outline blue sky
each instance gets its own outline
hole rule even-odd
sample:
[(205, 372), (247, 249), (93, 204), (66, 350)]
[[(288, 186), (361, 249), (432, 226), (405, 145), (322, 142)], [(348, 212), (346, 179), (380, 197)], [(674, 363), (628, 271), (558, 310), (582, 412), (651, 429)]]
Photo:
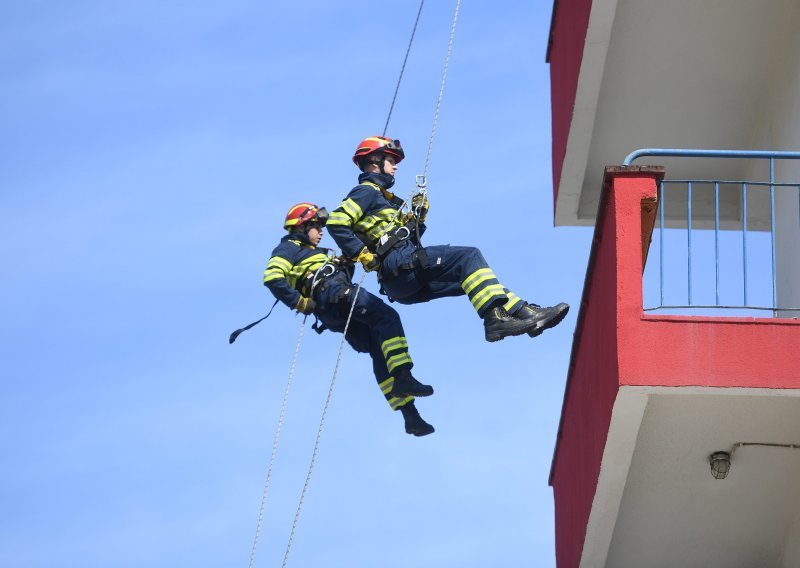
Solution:
[[(260, 278), (289, 206), (303, 200), (334, 207), (355, 183), (357, 172), (349, 158), (359, 139), (381, 132), (418, 4), (408, 1), (387, 7), (370, 2), (273, 3), (239, 0), (219, 3), (139, 1), (7, 2), (0, 8), (0, 133), (0, 259), (4, 267), (0, 290), (0, 567), (205, 567), (247, 565), (279, 407), (302, 319), (280, 306), (270, 319), (228, 346), (228, 333), (265, 314), (272, 301)], [(489, 345), (466, 298), (450, 298), (425, 305), (399, 306), (419, 378), (437, 388), (418, 408), (438, 432), (421, 440), (408, 436), (379, 393), (367, 357), (345, 349), (315, 471), (288, 560), (295, 567), (419, 567), (554, 566), (553, 501), (547, 482), (577, 309), (560, 326), (533, 341), (524, 336)], [(524, 298), (545, 305), (565, 300), (577, 308), (591, 239), (589, 229), (553, 228), (548, 68), (544, 60), (552, 2), (510, 0), (499, 9), (485, 2), (463, 3), (429, 174), (431, 209), (425, 243), (478, 245), (504, 283)], [(280, 565), (342, 336), (305, 331), (265, 514), (255, 566)], [(406, 193), (423, 164), (455, 2), (427, 2), (389, 130), (408, 149), (396, 186)]]

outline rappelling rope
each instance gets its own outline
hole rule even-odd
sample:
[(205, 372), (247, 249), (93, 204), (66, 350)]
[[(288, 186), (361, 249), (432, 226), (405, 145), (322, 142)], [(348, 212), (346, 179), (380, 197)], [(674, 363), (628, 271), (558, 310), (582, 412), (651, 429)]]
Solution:
[(306, 318), (304, 318), (300, 330), (291, 363), (289, 375), (285, 388), (278, 421), (274, 437), (271, 456), (261, 497), (257, 525), (253, 544), (249, 561), (249, 567), (252, 568), (259, 539), (266, 499), (270, 483), (274, 463), (277, 451), (282, 425), (283, 423), (291, 385), (304, 332)]
[(433, 143), (436, 132), (438, 122), (438, 118), (444, 91), (448, 68), (452, 52), (457, 21), (460, 8), (461, 0), (457, 0), (450, 33), (448, 47), (444, 65), (440, 87), (433, 122), (432, 128), (425, 160), (422, 176), (427, 177), (428, 170)]
[[(292, 380), (295, 372), (298, 356), (304, 333), (307, 316), (305, 316), (301, 325), (293, 356), (281, 406), (277, 425), (274, 436), (271, 456), (261, 497), (257, 525), (254, 539), (249, 561), (249, 568), (253, 567), (254, 560), (259, 539), (265, 505), (271, 479), (272, 472), (275, 460), (289, 395)], [(330, 258), (315, 272), (311, 285), (312, 290), (316, 285), (318, 277), (326, 266), (330, 265)]]
[[(366, 275), (366, 271), (358, 283), (341, 339), (335, 367), (322, 413), (309, 466), (294, 518), (283, 561), (282, 568), (286, 567), (293, 542), (294, 536), (315, 464), (324, 425), (337, 377), (347, 333), (355, 307), (357, 298)], [(448, 68), (453, 46), (455, 32), (461, 1), (457, 0), (449, 40), (436, 107), (422, 175), (416, 175), (416, 185), (407, 199), (397, 210), (389, 226), (394, 223), (400, 213), (408, 204), (417, 190), (425, 197), (413, 213), (418, 217), (422, 208), (427, 200), (427, 176), (433, 144), (438, 123), (438, 118), (444, 91)], [(290, 387), (296, 364), (305, 326), (304, 318), (293, 357), (274, 439), (271, 458), (262, 494), (257, 526), (249, 566), (252, 568), (263, 518), (264, 505), (267, 495)], [(421, 14), (425, 0), (421, 0), (417, 15), (398, 79), (383, 132), (384, 137), (387, 130)], [(319, 270), (312, 281), (312, 291), (316, 280)]]
[(354, 311), (356, 305), (356, 301), (366, 274), (364, 271), (351, 301), (351, 305), (347, 320), (342, 335), (335, 367), (323, 409), (309, 466), (294, 518), (282, 565), (283, 568), (286, 567), (296, 528), (304, 502), (305, 496), (315, 464), (321, 437), (327, 413), (331, 400), (339, 368), (347, 333)]
[[(282, 564), (282, 568), (286, 567), (296, 528), (304, 502), (305, 496), (315, 464), (325, 420), (332, 396), (339, 368), (347, 333), (366, 272), (364, 272), (359, 282), (352, 300), (351, 306), (340, 343), (339, 350), (335, 367), (324, 406), (307, 474), (298, 504)], [(448, 46), (431, 132), (422, 175), (416, 177), (416, 187), (423, 195), (427, 195), (426, 185), (427, 175), (433, 143), (438, 123), (438, 118), (444, 91), (449, 63), (452, 52), (457, 21), (461, 0), (457, 0), (450, 33)], [(425, 0), (421, 0), (417, 16), (403, 63), (383, 132), (385, 136), (399, 89), (408, 57)], [(414, 189), (412, 193), (397, 211), (393, 221), (413, 196)], [(418, 216), (423, 205), (419, 204), (414, 214)]]
[(408, 59), (415, 35), (424, 3), (424, 0), (421, 0), (420, 4), (409, 42), (401, 68), (392, 100), (382, 135), (385, 137), (401, 83), (406, 65)]
[(402, 211), (405, 209), (412, 199), (415, 193), (421, 193), (424, 197), (413, 211), (416, 218), (418, 218), (425, 203), (427, 203), (427, 178), (431, 155), (438, 124), (438, 119), (448, 72), (450, 58), (452, 53), (457, 22), (460, 9), (461, 0), (456, 0), (456, 5), (453, 17), (447, 50), (442, 75), (440, 86), (435, 109), (434, 117), (422, 174), (416, 176), (415, 181), (415, 186), (410, 192), (408, 197), (396, 211), (387, 228), (392, 226)]

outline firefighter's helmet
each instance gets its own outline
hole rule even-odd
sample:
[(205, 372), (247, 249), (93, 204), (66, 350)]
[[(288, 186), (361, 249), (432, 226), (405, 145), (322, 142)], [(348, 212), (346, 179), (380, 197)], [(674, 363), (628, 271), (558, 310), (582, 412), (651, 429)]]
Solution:
[(399, 140), (395, 140), (381, 136), (372, 136), (364, 139), (359, 144), (352, 159), (355, 164), (360, 167), (360, 163), (361, 159), (366, 157), (375, 152), (379, 151), (394, 157), (398, 163), (404, 159), (405, 155)]
[(322, 208), (310, 203), (300, 203), (290, 208), (285, 219), (284, 228), (289, 230), (310, 221), (314, 221), (325, 227), (328, 217), (328, 212), (323, 206)]

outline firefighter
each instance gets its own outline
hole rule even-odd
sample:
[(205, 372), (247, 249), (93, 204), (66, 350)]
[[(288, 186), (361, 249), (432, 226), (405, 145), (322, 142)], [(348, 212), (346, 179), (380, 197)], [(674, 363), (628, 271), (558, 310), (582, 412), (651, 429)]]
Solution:
[(427, 193), (417, 193), (412, 200), (412, 213), (403, 216), (398, 211), (405, 202), (390, 191), (395, 182), (395, 173), (405, 154), (399, 141), (377, 135), (365, 139), (359, 144), (352, 159), (362, 172), (358, 179), (359, 183), (330, 215), (328, 229), (346, 257), (361, 263), (366, 271), (377, 271), (382, 290), (393, 300), (403, 304), (414, 304), (442, 297), (467, 295), (474, 309), (483, 320), (486, 340), (492, 342), (511, 336), (527, 334), (533, 338), (562, 321), (570, 307), (564, 303), (544, 308), (524, 301), (501, 284), (478, 248), (443, 245), (421, 247), (419, 240), (425, 229), (425, 220), (428, 210)]
[(396, 311), (377, 297), (362, 288), (356, 293), (357, 286), (352, 283), (352, 265), (330, 256), (328, 249), (318, 247), (328, 216), (327, 210), (310, 203), (301, 203), (292, 207), (286, 215), (284, 226), (288, 233), (273, 251), (264, 274), (264, 285), (287, 306), (305, 315), (314, 314), (325, 328), (340, 333), (344, 331), (354, 296), (356, 303), (346, 337), (349, 344), (358, 352), (370, 354), (376, 379), (391, 408), (400, 411), (404, 418), (406, 432), (419, 437), (434, 433), (434, 428), (423, 420), (415, 406), (414, 398), (433, 395), (433, 387), (418, 382), (411, 374), (412, 363), (401, 321)]

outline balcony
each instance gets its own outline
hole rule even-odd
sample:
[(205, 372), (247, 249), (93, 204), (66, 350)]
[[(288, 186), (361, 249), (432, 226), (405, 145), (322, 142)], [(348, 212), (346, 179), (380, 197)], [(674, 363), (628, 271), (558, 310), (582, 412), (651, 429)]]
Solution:
[[(800, 451), (795, 446), (800, 440), (800, 331), (797, 272), (800, 219), (797, 184), (778, 182), (771, 167), (772, 179), (742, 182), (713, 176), (688, 180), (666, 180), (664, 167), (627, 165), (605, 168), (592, 248), (576, 327), (561, 418), (550, 478), (555, 498), (558, 567), (641, 566), (800, 566)], [(718, 451), (732, 452), (730, 472), (724, 480), (711, 476), (709, 456)], [(668, 251), (683, 233), (685, 256), (676, 260)], [(740, 256), (723, 252), (737, 242)]]

